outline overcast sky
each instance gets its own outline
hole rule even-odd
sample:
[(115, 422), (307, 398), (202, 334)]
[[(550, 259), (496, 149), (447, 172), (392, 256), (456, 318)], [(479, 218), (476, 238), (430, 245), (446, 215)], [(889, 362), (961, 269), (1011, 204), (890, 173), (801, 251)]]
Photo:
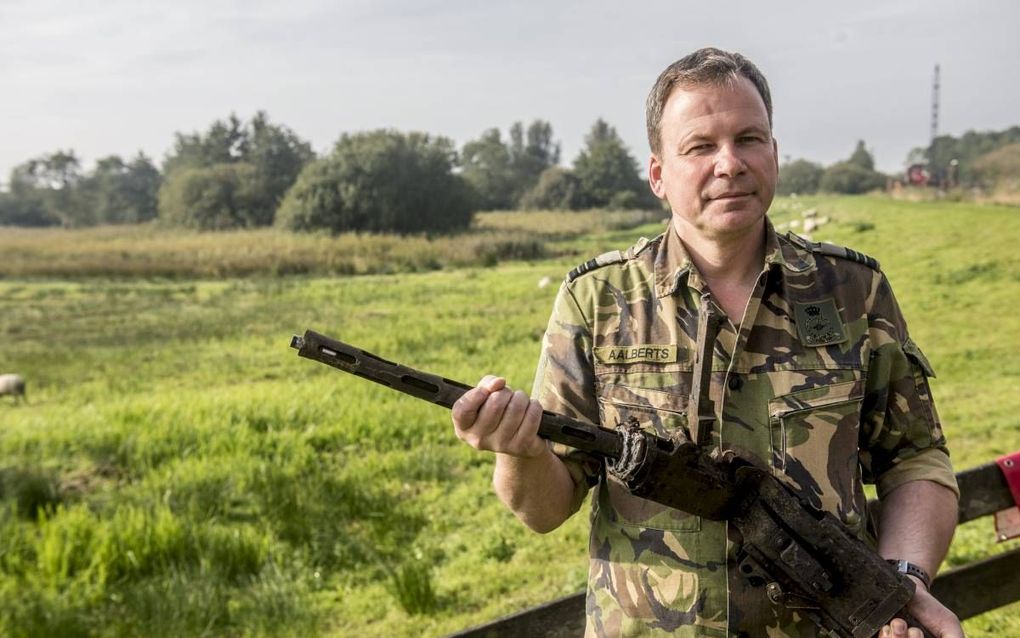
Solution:
[(958, 135), (970, 129), (989, 130), (1020, 124), (1020, 4), (1014, 1), (952, 2), (936, 0), (887, 0), (856, 9), (843, 2), (544, 2), (348, 0), (183, 0), (152, 2), (136, 0), (0, 0), (0, 178), (4, 183), (12, 166), (53, 150), (73, 148), (87, 167), (106, 154), (134, 155), (139, 149), (161, 162), (177, 131), (205, 130), (212, 121), (235, 112), (244, 120), (261, 108), (325, 152), (342, 132), (386, 127), (445, 135), (462, 144), (493, 125), (505, 130), (514, 120), (550, 120), (568, 165), (576, 155), (592, 122), (601, 116), (617, 128), (643, 167), (647, 157), (642, 103), (653, 81), (664, 66), (699, 46), (710, 45), (745, 53), (761, 67), (772, 85), (780, 155), (829, 163), (848, 156), (858, 139), (864, 139), (884, 171), (899, 171), (910, 148), (928, 145), (933, 65), (942, 65), (940, 132)]

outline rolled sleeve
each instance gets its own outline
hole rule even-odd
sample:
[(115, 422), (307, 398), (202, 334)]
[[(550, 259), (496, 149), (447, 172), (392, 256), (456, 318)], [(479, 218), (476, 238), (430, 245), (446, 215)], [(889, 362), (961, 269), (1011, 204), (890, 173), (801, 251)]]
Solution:
[[(591, 332), (578, 303), (565, 283), (560, 289), (546, 330), (532, 394), (540, 402), (544, 409), (594, 424), (599, 422), (598, 404), (595, 398), (594, 373), (590, 355), (592, 344)], [(590, 488), (598, 482), (602, 469), (602, 462), (592, 455), (560, 443), (552, 443), (550, 447), (564, 462), (575, 484), (573, 510), (579, 509)]]
[(880, 497), (907, 482), (915, 480), (931, 480), (959, 494), (942, 427), (930, 390), (929, 379), (934, 377), (934, 370), (921, 350), (908, 335), (905, 323), (887, 281), (883, 275), (875, 296), (876, 302), (871, 318), (871, 340), (873, 349), (868, 372), (865, 400), (862, 416), (861, 463), (865, 481), (876, 483)]
[(915, 455), (900, 462), (881, 475), (876, 486), (879, 499), (883, 499), (895, 489), (909, 482), (920, 480), (927, 480), (943, 486), (951, 490), (959, 499), (960, 491), (952, 465), (948, 455), (943, 449), (935, 448), (930, 448), (919, 452)]

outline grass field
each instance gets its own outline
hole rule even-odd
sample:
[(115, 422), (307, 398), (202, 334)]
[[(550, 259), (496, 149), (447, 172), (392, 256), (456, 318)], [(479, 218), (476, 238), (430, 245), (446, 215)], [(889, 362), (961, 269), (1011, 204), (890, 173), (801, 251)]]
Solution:
[[(285, 241), (322, 243), (307, 269), (253, 268), (215, 268), (260, 242), (260, 235), (160, 236), (152, 229), (0, 234), (0, 372), (19, 371), (30, 382), (27, 406), (0, 400), (0, 634), (15, 636), (233, 635), (438, 636), (581, 589), (585, 581), (586, 521), (582, 515), (548, 536), (530, 534), (499, 506), (488, 487), (492, 460), (456, 441), (444, 411), (296, 357), (288, 345), (290, 335), (311, 327), (401, 362), (468, 382), (495, 370), (527, 389), (556, 285), (539, 289), (540, 278), (560, 279), (566, 270), (589, 255), (660, 231), (659, 222), (635, 228), (562, 214), (533, 217), (495, 214), (479, 219), (474, 236), (535, 238), (526, 227), (542, 223), (540, 260), (509, 261), (508, 257), (441, 261), (417, 272), (344, 276), (323, 266), (340, 249), (353, 261), (363, 243), (357, 238), (269, 238), (256, 252), (270, 256)], [(878, 258), (892, 281), (913, 333), (939, 373), (934, 388), (957, 468), (968, 468), (1020, 447), (1020, 314), (1019, 209), (965, 204), (896, 202), (872, 198), (803, 199), (777, 202), (775, 221), (790, 221), (808, 206), (833, 220), (813, 236), (853, 246)], [(960, 529), (948, 562), (955, 565), (1014, 545), (993, 545), (991, 523), (984, 519)], [(969, 636), (1020, 635), (1020, 604), (967, 622)], [(142, 254), (181, 254), (178, 270), (105, 270), (104, 263), (133, 262)], [(381, 264), (410, 242), (364, 237), (367, 264)], [(200, 253), (196, 270), (185, 267), (197, 245), (230, 245), (223, 255)], [(91, 270), (76, 271), (69, 254), (90, 255)], [(64, 266), (49, 273), (39, 264), (61, 259)]]

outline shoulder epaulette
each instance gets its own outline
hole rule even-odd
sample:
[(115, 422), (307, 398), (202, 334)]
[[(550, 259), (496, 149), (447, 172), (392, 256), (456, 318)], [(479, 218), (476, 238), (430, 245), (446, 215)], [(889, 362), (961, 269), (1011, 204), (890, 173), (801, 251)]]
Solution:
[(874, 258), (849, 248), (835, 245), (830, 243), (822, 242), (814, 242), (802, 237), (789, 230), (787, 237), (791, 242), (804, 249), (814, 253), (850, 260), (863, 264), (874, 270), (880, 270), (880, 263)]
[(641, 237), (636, 244), (625, 251), (615, 250), (604, 253), (574, 268), (568, 273), (566, 278), (569, 283), (588, 272), (609, 265), (623, 262), (631, 259), (642, 251), (649, 243), (648, 239)]

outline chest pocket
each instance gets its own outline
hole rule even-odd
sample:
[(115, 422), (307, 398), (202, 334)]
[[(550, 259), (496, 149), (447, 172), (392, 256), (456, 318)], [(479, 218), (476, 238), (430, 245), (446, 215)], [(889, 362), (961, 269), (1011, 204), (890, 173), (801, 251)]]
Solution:
[[(614, 428), (634, 417), (643, 429), (664, 438), (680, 437), (686, 429), (686, 397), (667, 391), (612, 384), (602, 385), (599, 403), (601, 420), (604, 427)], [(679, 510), (667, 507), (649, 500), (632, 496), (624, 486), (610, 476), (598, 488), (597, 502), (601, 514), (617, 525), (650, 529), (677, 531), (701, 531), (700, 518)]]
[(832, 513), (855, 531), (861, 525), (866, 504), (863, 493), (860, 489), (858, 453), (861, 405), (864, 392), (864, 381), (860, 379), (793, 392), (774, 398), (769, 403), (772, 462), (774, 474), (793, 488), (801, 498), (815, 507)]

